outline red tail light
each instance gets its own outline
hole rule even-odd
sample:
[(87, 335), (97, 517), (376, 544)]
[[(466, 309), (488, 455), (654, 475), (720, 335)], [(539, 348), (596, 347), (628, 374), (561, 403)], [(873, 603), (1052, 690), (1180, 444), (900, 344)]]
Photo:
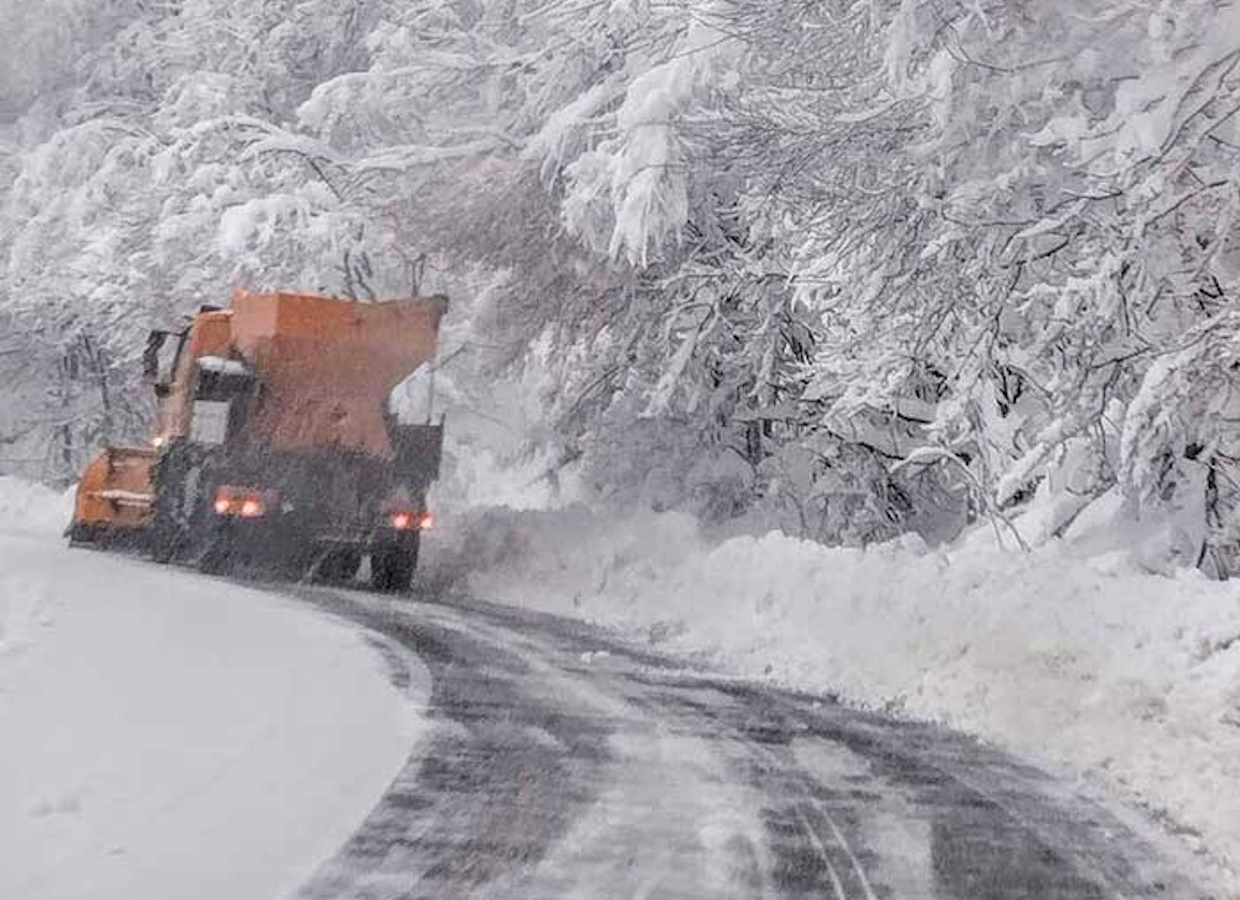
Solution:
[(215, 513), (220, 516), (233, 516), (248, 519), (255, 519), (264, 516), (268, 509), (268, 499), (262, 492), (252, 489), (229, 486), (222, 486), (217, 491), (213, 506)]
[(399, 511), (389, 514), (389, 522), (392, 528), (398, 531), (421, 530), (429, 530), (433, 524), (433, 517), (431, 513), (417, 513), (405, 511)]

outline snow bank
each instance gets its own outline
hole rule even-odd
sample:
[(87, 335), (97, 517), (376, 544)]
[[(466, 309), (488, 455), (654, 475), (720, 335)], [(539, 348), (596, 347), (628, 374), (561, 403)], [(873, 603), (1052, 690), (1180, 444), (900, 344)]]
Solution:
[(42, 485), (9, 476), (0, 475), (0, 532), (27, 534), (56, 535), (61, 533), (69, 523), (73, 506), (72, 491), (60, 494)]
[[(255, 898), (285, 897), (347, 839), (401, 769), (420, 726), (409, 697), (392, 688), (382, 660), (355, 630), (265, 594), (126, 558), (64, 547), (60, 540), (0, 533), (0, 844), (0, 896), (6, 899)], [(1, 529), (63, 528), (56, 495), (6, 479), (0, 486)], [(418, 668), (412, 692), (425, 696), (430, 676)]]
[(1051, 541), (1027, 555), (1004, 552), (976, 539), (951, 552), (931, 552), (916, 538), (866, 551), (828, 548), (777, 534), (734, 538), (712, 546), (689, 517), (672, 513), (613, 520), (579, 508), (549, 513), (488, 512), (474, 521), (462, 546), (473, 571), (471, 589), (481, 595), (616, 626), (670, 651), (705, 656), (739, 674), (840, 694), (851, 702), (942, 722), (997, 741), (1049, 767), (1071, 767), (1128, 792), (1189, 830), (1191, 840), (1235, 873), (1240, 872), (1240, 594), (1235, 585), (1212, 583), (1190, 570), (1166, 578), (1143, 574), (1126, 552), (1084, 556), (1081, 541)]

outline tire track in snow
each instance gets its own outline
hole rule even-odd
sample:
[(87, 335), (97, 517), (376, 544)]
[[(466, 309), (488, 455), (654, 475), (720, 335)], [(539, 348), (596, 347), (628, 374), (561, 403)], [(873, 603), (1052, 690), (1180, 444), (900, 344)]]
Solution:
[(837, 900), (893, 900), (897, 897), (1071, 900), (1209, 897), (1162, 859), (1158, 850), (1100, 808), (1002, 755), (945, 730), (847, 709), (823, 699), (713, 677), (661, 659), (579, 623), (476, 603), (447, 607), (317, 589), (296, 589), (300, 597), (381, 632), (421, 656), (434, 676), (431, 715), (439, 724), (361, 830), (300, 894), (304, 898), (620, 898), (833, 897)]

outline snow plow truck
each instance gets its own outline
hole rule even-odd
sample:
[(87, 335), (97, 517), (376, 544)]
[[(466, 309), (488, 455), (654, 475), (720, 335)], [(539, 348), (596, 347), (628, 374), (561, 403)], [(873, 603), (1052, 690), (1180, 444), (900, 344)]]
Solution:
[(388, 401), (395, 387), (430, 370), (447, 301), (441, 296), (369, 303), (301, 294), (236, 292), (230, 308), (202, 307), (183, 332), (152, 331), (144, 355), (144, 374), (155, 389), (157, 410), (155, 434), (147, 447), (108, 447), (85, 469), (78, 486), (73, 520), (67, 532), (72, 544), (137, 547), (162, 562), (188, 563), (208, 572), (223, 572), (237, 562), (252, 562), (286, 576), (341, 583), (352, 580), (368, 556), (372, 586), (385, 591), (407, 590), (416, 567), (421, 533), (432, 524), (426, 492), (439, 473), (444, 422), (431, 422), (430, 398), (425, 399), (425, 421), (399, 422)]

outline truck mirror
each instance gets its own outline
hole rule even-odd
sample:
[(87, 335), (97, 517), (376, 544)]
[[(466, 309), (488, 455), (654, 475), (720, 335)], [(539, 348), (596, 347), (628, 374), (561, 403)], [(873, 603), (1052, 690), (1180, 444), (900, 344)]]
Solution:
[(143, 374), (149, 380), (154, 380), (158, 378), (160, 365), (160, 351), (169, 336), (167, 332), (154, 330), (149, 333), (146, 346), (143, 355)]

